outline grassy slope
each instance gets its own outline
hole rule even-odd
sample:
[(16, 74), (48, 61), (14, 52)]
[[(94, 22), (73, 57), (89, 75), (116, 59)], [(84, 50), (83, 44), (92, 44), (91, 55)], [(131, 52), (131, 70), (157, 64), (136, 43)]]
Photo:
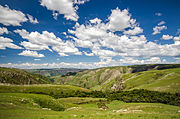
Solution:
[(124, 80), (124, 82), (125, 90), (140, 89), (145, 89), (159, 91), (175, 93), (180, 93), (180, 68), (173, 68), (175, 69), (158, 70), (154, 70), (141, 72), (130, 74), (128, 74), (124, 75), (122, 79)]
[(81, 104), (94, 103), (101, 101), (99, 100), (106, 101), (108, 100), (104, 98), (99, 98), (85, 97), (69, 97), (67, 98), (59, 98), (58, 100), (69, 103), (77, 104)]
[(74, 76), (62, 77), (59, 76), (53, 77), (55, 81), (55, 83), (66, 84), (77, 86), (78, 86), (91, 89), (100, 90), (101, 90), (103, 86), (111, 82), (111, 81), (115, 81), (120, 78), (121, 74), (124, 73), (129, 73), (131, 72), (131, 68), (125, 67), (106, 67), (108, 68), (104, 68), (89, 70), (85, 70), (87, 71), (80, 72)]
[(51, 82), (49, 78), (36, 74), (26, 72), (26, 71), (20, 69), (8, 68), (0, 68), (0, 83), (16, 84), (46, 84)]
[(52, 96), (56, 98), (62, 97), (66, 97), (73, 96), (76, 94), (74, 93), (89, 92), (90, 92), (90, 90), (78, 87), (67, 85), (55, 85), (46, 84), (42, 85), (22, 85), (24, 86), (20, 85), (0, 85), (0, 93), (29, 93), (40, 94), (44, 94)]
[(46, 108), (50, 110), (61, 111), (65, 110), (65, 109), (73, 106), (77, 106), (76, 105), (69, 103), (64, 102), (53, 98), (53, 97), (47, 95), (37, 94), (32, 94), (16, 93), (1, 93), (0, 98), (0, 103), (1, 105), (6, 104), (14, 105), (30, 108)]
[[(180, 118), (180, 107), (162, 104), (153, 103), (124, 103), (120, 101), (114, 101), (108, 104), (105, 104), (109, 107), (107, 110), (103, 110), (99, 109), (96, 103), (84, 104), (78, 106), (71, 104), (63, 102), (58, 102), (57, 100), (53, 99), (53, 103), (55, 103), (58, 105), (65, 106), (67, 109), (64, 111), (57, 111), (49, 110), (50, 108), (51, 107), (43, 108), (38, 104), (34, 101), (34, 97), (38, 98), (39, 99), (47, 99), (51, 100), (52, 98), (48, 96), (36, 94), (32, 94), (2, 93), (0, 96), (0, 119), (142, 119), (176, 119)], [(46, 100), (42, 102), (47, 102)]]
[(25, 71), (32, 73), (38, 74), (49, 77), (53, 76), (62, 75), (63, 75), (69, 72), (78, 72), (86, 70), (84, 69), (67, 68), (54, 68), (52, 69), (25, 69)]
[[(180, 92), (180, 68), (175, 68), (180, 66), (178, 65), (173, 64), (171, 65), (167, 64), (165, 65), (139, 65), (124, 67), (111, 67), (96, 69), (91, 70), (87, 70), (83, 72), (80, 72), (74, 76), (62, 77), (58, 76), (54, 77), (56, 83), (72, 85), (87, 88), (94, 90), (100, 90), (104, 91), (111, 90), (114, 85), (114, 84), (119, 85), (119, 83), (123, 83), (123, 87), (125, 90), (136, 89), (140, 88), (153, 90), (158, 91), (162, 91), (169, 92), (173, 93)], [(131, 72), (135, 72), (136, 73), (131, 73)], [(155, 69), (160, 69), (158, 70)], [(150, 70), (148, 71), (145, 70)]]

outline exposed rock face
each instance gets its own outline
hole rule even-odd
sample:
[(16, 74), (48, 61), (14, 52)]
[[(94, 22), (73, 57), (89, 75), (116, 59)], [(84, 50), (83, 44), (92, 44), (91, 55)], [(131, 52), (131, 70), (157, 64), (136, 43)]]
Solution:
[(120, 76), (117, 80), (116, 78), (116, 83), (114, 84), (113, 85), (111, 88), (112, 91), (120, 91), (124, 89), (124, 87), (122, 81), (122, 75), (120, 75)]
[(120, 91), (124, 89), (123, 87), (124, 87), (122, 82), (120, 81), (115, 84), (113, 84), (113, 86), (111, 88), (112, 91)]
[(133, 70), (129, 67), (112, 67), (108, 68), (102, 68), (98, 69), (88, 70), (81, 72), (77, 73), (75, 76), (59, 77), (59, 80), (56, 80), (56, 82), (62, 84), (66, 84), (78, 86), (91, 89), (93, 88), (97, 88), (94, 90), (100, 90), (104, 91), (107, 90), (111, 90), (118, 91), (123, 89), (123, 85), (121, 80), (122, 74), (130, 73)]
[(106, 84), (110, 82), (111, 80), (115, 79), (121, 75), (121, 72), (118, 70), (112, 70), (106, 69), (105, 72), (102, 73), (100, 79), (100, 80), (104, 80), (105, 78), (106, 77), (107, 77), (106, 81), (102, 84)]

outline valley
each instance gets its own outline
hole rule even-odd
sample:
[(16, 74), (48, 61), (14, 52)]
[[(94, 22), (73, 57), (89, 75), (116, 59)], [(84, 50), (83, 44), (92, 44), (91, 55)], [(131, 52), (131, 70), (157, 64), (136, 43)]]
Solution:
[(180, 64), (152, 64), (150, 65), (137, 65), (131, 66), (109, 67), (94, 69), (82, 70), (75, 73), (74, 72), (47, 77), (41, 75), (28, 72), (20, 69), (4, 68), (0, 68), (0, 119), (85, 119), (127, 119), (176, 119), (180, 118), (180, 68)]

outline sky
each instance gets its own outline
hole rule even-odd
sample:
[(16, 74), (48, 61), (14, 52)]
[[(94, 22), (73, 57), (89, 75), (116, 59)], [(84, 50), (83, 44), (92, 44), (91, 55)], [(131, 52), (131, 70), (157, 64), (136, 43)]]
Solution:
[(178, 0), (0, 0), (0, 67), (27, 68), (94, 68), (114, 66), (122, 66), (140, 64), (180, 63), (180, 1)]

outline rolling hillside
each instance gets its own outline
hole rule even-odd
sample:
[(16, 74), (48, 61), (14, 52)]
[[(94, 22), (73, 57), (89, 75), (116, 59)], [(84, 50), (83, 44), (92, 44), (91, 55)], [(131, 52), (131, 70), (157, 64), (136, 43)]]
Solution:
[(55, 83), (66, 84), (83, 87), (86, 88), (94, 90), (109, 91), (129, 90), (134, 89), (144, 89), (169, 92), (175, 93), (179, 93), (180, 91), (180, 68), (180, 64), (153, 64), (151, 65), (139, 65), (129, 66), (111, 67), (103, 68), (88, 70), (81, 72), (77, 73), (75, 76), (71, 76), (61, 77), (59, 76), (51, 77), (55, 79)]
[(0, 85), (0, 93), (25, 93), (42, 94), (49, 95), (55, 98), (66, 97), (73, 97), (81, 94), (83, 95), (84, 93), (88, 93), (91, 91), (89, 90), (84, 88), (78, 87), (67, 85), (60, 85), (44, 84), (40, 84), (36, 85)]
[[(8, 93), (1, 93), (0, 98), (0, 119), (179, 119), (180, 115), (179, 113), (180, 107), (176, 106), (169, 105), (156, 103), (123, 103), (125, 102), (115, 100), (105, 105), (109, 108), (106, 110), (102, 110), (100, 107), (99, 109), (96, 103), (90, 103), (78, 105), (67, 102), (63, 102), (63, 99), (59, 100), (60, 99), (54, 99), (51, 97), (46, 95), (34, 94), (28, 94)], [(77, 98), (72, 102), (76, 102), (78, 98)], [(58, 110), (65, 110), (63, 111), (56, 111)], [(92, 100), (87, 98), (86, 100)], [(78, 99), (81, 100), (81, 98)], [(52, 104), (50, 105), (47, 104)]]
[[(88, 70), (83, 71), (76, 74), (68, 73), (63, 76), (54, 76), (55, 82), (64, 85), (46, 84), (37, 84), (40, 83), (50, 83), (49, 79), (41, 75), (29, 73), (23, 70), (6, 68), (0, 68), (0, 77), (1, 81), (0, 90), (0, 119), (49, 119), (72, 119), (76, 118), (83, 119), (85, 118), (90, 119), (113, 119), (111, 118), (120, 119), (131, 119), (129, 118), (137, 119), (141, 118), (146, 119), (165, 119), (179, 118), (180, 102), (179, 103), (180, 70), (179, 65), (139, 65), (137, 66), (111, 67)], [(22, 85), (11, 85), (5, 83), (18, 84), (24, 84)], [(97, 90), (107, 91), (109, 92), (102, 92)], [(23, 85), (25, 84), (35, 84), (33, 85)], [(148, 91), (150, 90), (157, 90), (155, 91)], [(110, 92), (112, 91), (119, 91), (117, 92)], [(92, 89), (97, 91), (88, 90)], [(162, 91), (164, 92), (157, 92)]]
[(44, 84), (51, 83), (50, 79), (46, 77), (42, 76), (38, 74), (29, 73), (25, 71), (20, 69), (8, 68), (0, 68), (0, 83), (13, 84), (24, 84), (22, 85), (27, 84)]
[(80, 72), (85, 70), (87, 69), (83, 69), (69, 68), (54, 68), (52, 69), (23, 69), (26, 71), (32, 73), (38, 74), (49, 77), (54, 76), (63, 75), (69, 73), (75, 73)]
[(123, 79), (124, 87), (125, 87), (124, 90), (141, 89), (155, 90), (156, 91), (171, 92), (180, 93), (180, 68), (173, 68), (175, 69), (158, 70), (147, 71), (141, 72), (125, 75), (124, 75), (122, 79)]

